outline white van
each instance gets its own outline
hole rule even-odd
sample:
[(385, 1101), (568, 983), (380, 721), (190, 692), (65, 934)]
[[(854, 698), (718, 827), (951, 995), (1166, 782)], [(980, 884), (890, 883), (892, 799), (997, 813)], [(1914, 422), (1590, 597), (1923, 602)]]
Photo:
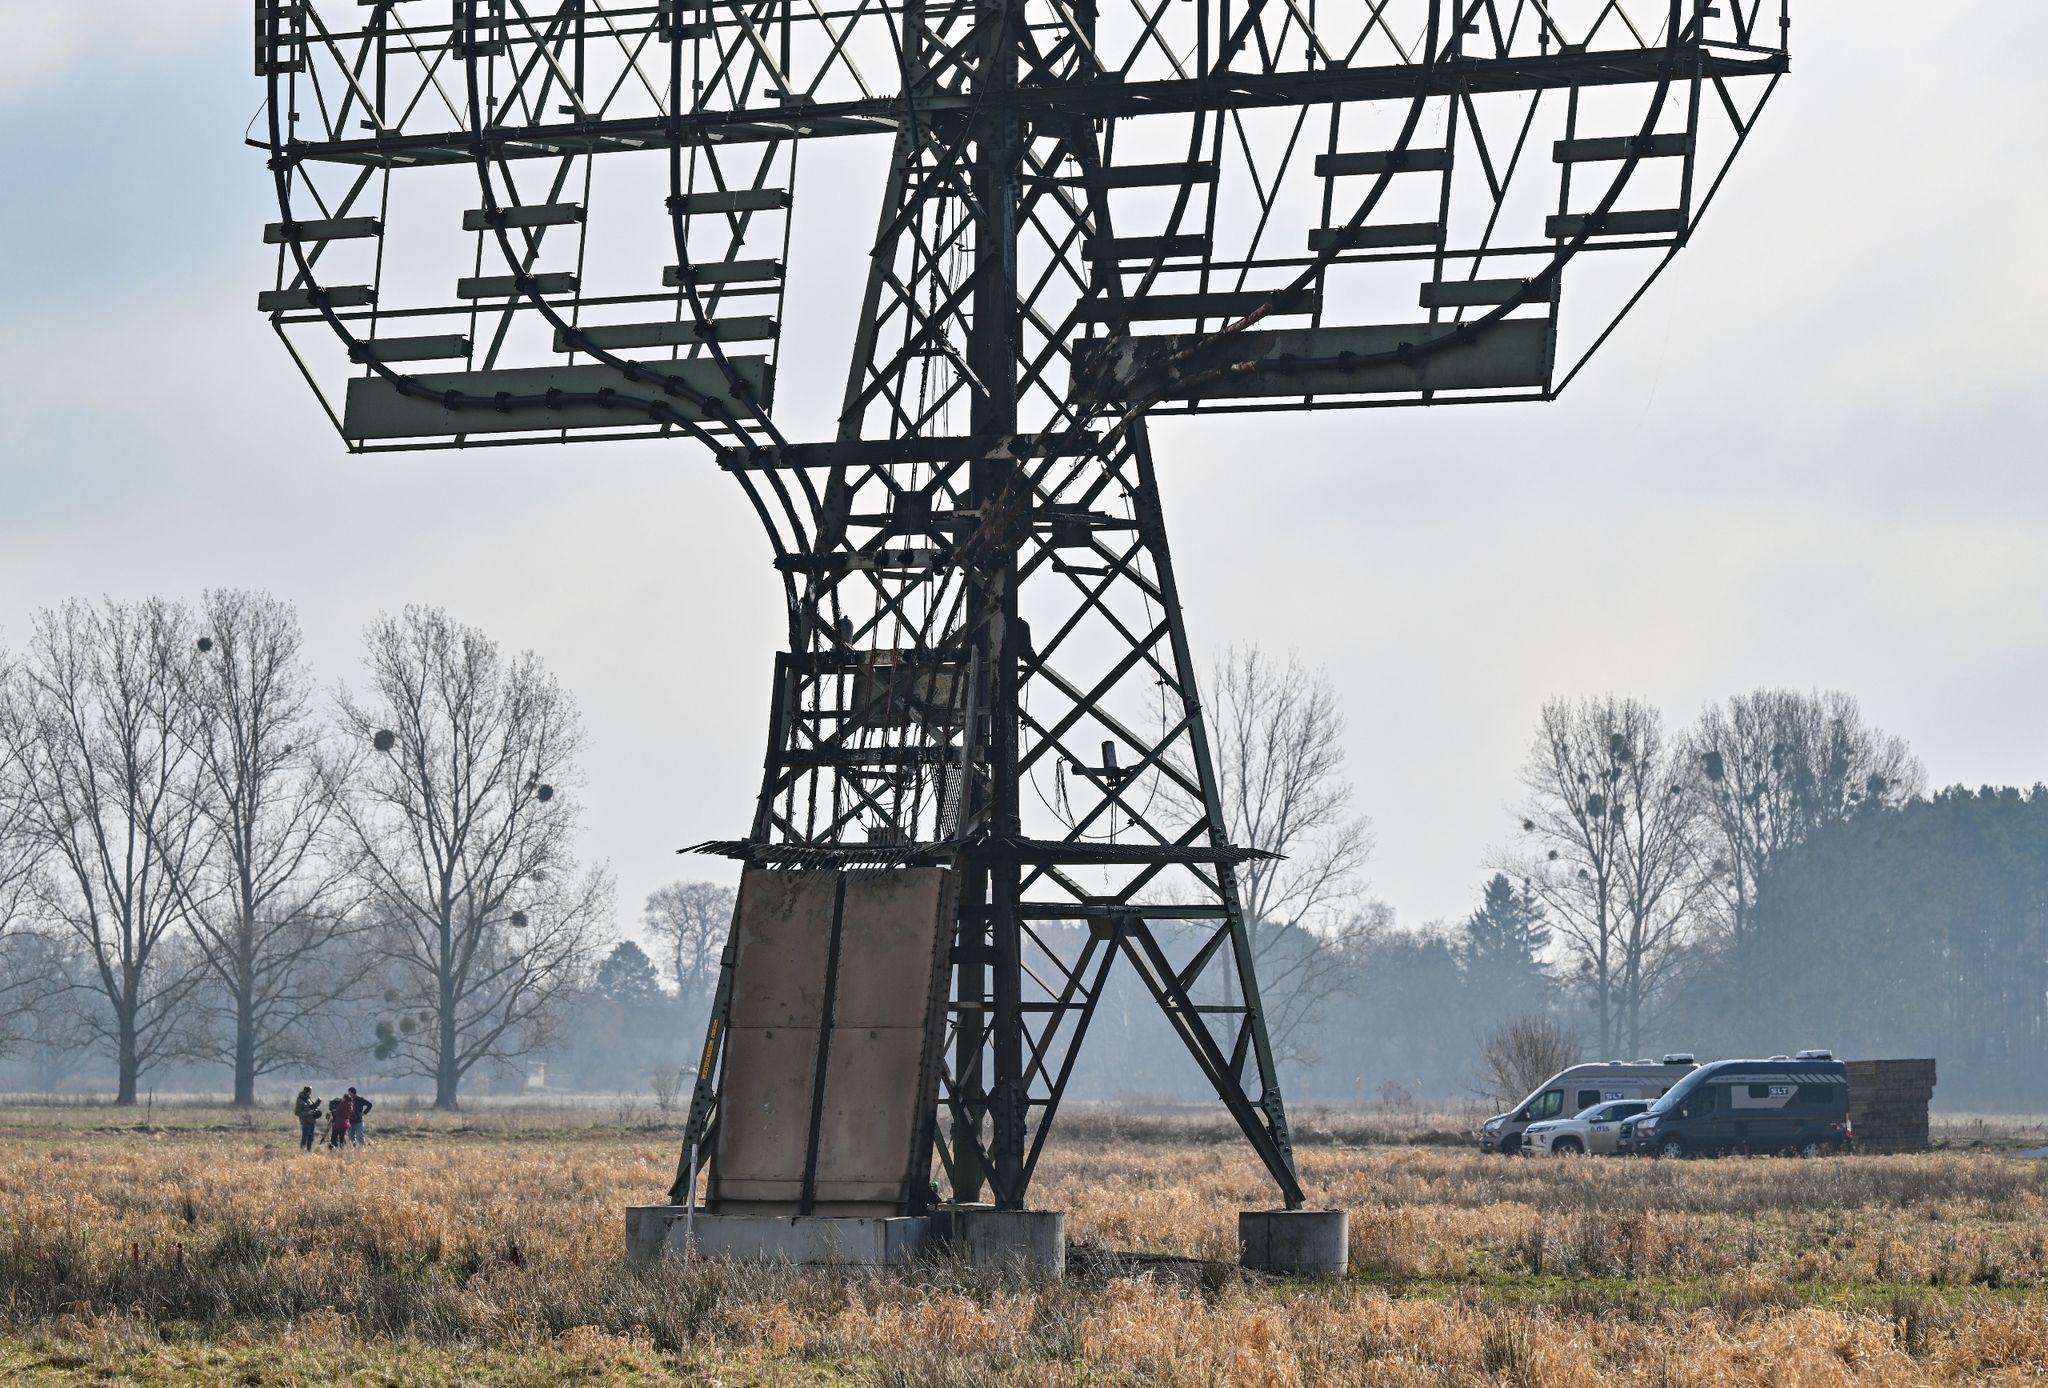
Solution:
[(1512, 1155), (1521, 1152), (1523, 1133), (1530, 1124), (1570, 1116), (1602, 1103), (1623, 1100), (1655, 1101), (1697, 1067), (1694, 1054), (1666, 1054), (1661, 1061), (1609, 1062), (1579, 1064), (1561, 1071), (1541, 1085), (1512, 1110), (1488, 1119), (1479, 1132), (1482, 1152)]

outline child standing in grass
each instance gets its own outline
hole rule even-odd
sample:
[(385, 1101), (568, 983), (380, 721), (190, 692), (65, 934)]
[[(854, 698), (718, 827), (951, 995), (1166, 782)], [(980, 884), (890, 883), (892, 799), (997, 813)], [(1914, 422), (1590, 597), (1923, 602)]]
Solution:
[(350, 1103), (346, 1095), (330, 1101), (329, 1108), (330, 1119), (328, 1145), (334, 1149), (340, 1149), (346, 1140), (352, 1117), (352, 1111)]

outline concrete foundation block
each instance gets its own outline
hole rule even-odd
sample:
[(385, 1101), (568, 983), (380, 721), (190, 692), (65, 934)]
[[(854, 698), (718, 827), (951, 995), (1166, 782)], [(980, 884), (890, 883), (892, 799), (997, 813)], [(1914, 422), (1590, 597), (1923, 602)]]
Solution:
[(1248, 1269), (1289, 1276), (1342, 1276), (1348, 1271), (1348, 1214), (1342, 1210), (1264, 1210), (1239, 1213), (1240, 1263)]
[[(700, 1214), (687, 1223), (697, 1257), (829, 1266), (882, 1266), (906, 1263), (927, 1250), (932, 1233), (931, 1222), (927, 1217), (826, 1217)], [(630, 1207), (625, 1214), (628, 1264), (651, 1263), (665, 1257), (684, 1257), (686, 1233), (685, 1211), (677, 1206)]]
[(975, 1267), (1032, 1277), (1057, 1278), (1064, 1275), (1066, 1255), (1064, 1211), (1016, 1211), (971, 1207), (941, 1207), (931, 1212), (933, 1249)]

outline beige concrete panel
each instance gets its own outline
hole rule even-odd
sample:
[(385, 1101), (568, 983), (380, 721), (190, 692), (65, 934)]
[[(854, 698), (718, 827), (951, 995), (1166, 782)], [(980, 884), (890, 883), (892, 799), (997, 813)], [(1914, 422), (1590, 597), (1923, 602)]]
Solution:
[[(814, 1180), (815, 1207), (845, 1213), (900, 1209), (906, 1190), (927, 1178), (913, 1167), (925, 1150), (935, 1079), (935, 1049), (943, 1032), (945, 964), (952, 938), (952, 874), (936, 869), (846, 873), (749, 869), (744, 876), (736, 918), (732, 1027), (727, 1035), (713, 1199), (721, 1210), (784, 1208), (801, 1199), (821, 1021), (830, 1026)], [(834, 904), (840, 909), (840, 945), (829, 1020), (824, 1015)]]
[(941, 922), (940, 913), (948, 873), (940, 868), (847, 874), (842, 923), (842, 940), (834, 1009), (837, 1028), (894, 1027), (924, 1028), (928, 1021), (939, 932), (951, 929), (951, 921)]
[(728, 1034), (716, 1151), (720, 1198), (725, 1197), (728, 1179), (802, 1182), (807, 1147), (817, 1044), (816, 1028), (736, 1028)]
[(841, 1026), (833, 1032), (828, 1062), (823, 1116), (820, 1125), (818, 1182), (871, 1180), (890, 1184), (899, 1190), (909, 1175), (909, 1163), (920, 1114), (920, 1088), (925, 1066), (925, 1033), (922, 1027), (861, 1028)]
[[(817, 1027), (821, 1018), (838, 874), (827, 871), (774, 871), (748, 867), (743, 876), (734, 928), (736, 958), (730, 1021), (732, 1027)], [(735, 1092), (728, 1077), (723, 1093)]]

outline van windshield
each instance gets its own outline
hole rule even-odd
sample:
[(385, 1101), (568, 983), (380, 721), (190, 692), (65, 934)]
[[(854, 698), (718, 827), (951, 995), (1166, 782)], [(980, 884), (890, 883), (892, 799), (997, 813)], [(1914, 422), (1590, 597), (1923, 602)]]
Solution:
[(1703, 1067), (1693, 1071), (1684, 1077), (1665, 1094), (1650, 1105), (1646, 1112), (1650, 1115), (1660, 1115), (1673, 1111), (1705, 1079), (1709, 1069)]

